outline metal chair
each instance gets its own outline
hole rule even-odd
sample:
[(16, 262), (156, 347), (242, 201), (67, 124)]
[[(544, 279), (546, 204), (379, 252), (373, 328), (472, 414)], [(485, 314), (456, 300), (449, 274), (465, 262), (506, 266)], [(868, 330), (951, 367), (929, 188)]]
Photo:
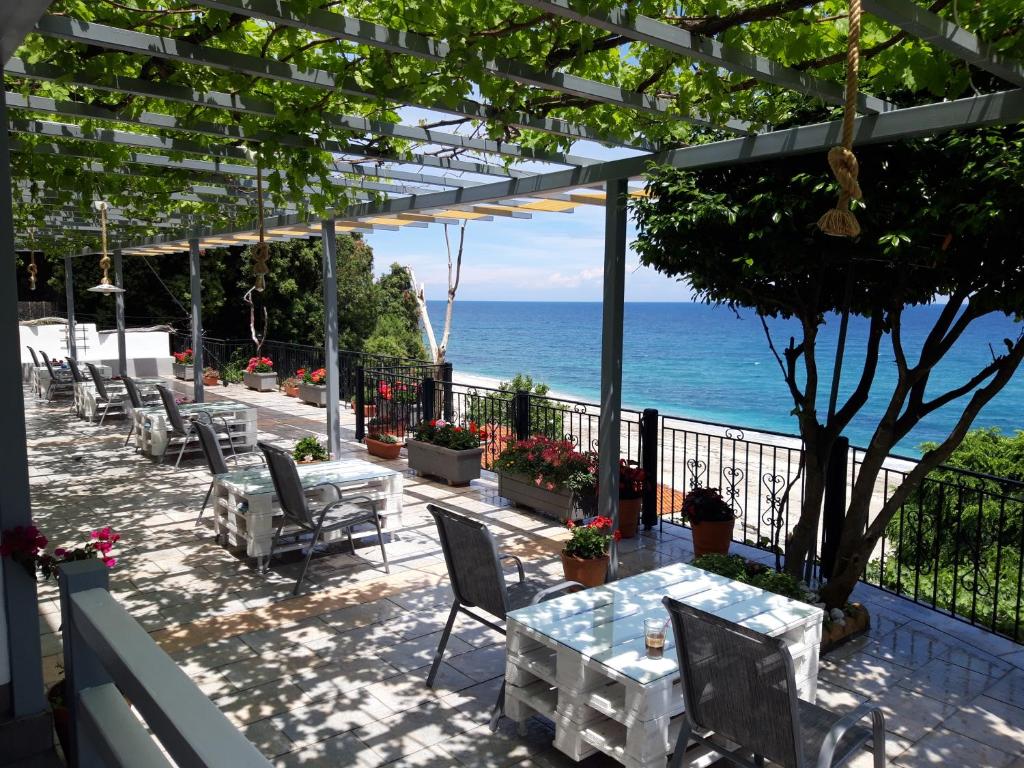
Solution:
[(87, 381), (85, 377), (82, 373), (75, 358), (69, 356), (65, 358), (68, 363), (74, 382), (79, 383), (84, 383)]
[(26, 346), (32, 358), (35, 367), (37, 368), (41, 367), (37, 354), (33, 348), (29, 346)]
[[(202, 517), (209, 502), (217, 475), (224, 474), (230, 471), (215, 430), (207, 423), (196, 421), (193, 425), (211, 474), (211, 481), (207, 491), (200, 511), (195, 522), (196, 527), (200, 524)], [(256, 457), (262, 465), (267, 463), (265, 457), (258, 452), (244, 455)], [(237, 466), (240, 457), (233, 453), (232, 458)]]
[(153, 395), (143, 396), (136, 383), (131, 377), (125, 376), (121, 379), (124, 383), (129, 403), (126, 415), (130, 415), (129, 422), (129, 430), (124, 443), (124, 447), (127, 447), (128, 443), (135, 431), (134, 414), (135, 410), (146, 406), (148, 401), (152, 402), (159, 399), (159, 395)]
[(123, 413), (127, 416), (127, 411), (124, 404), (128, 399), (127, 391), (109, 392), (103, 379), (96, 366), (92, 363), (85, 363), (96, 389), (96, 399), (97, 403), (102, 403), (104, 407), (99, 422), (99, 426), (102, 426), (111, 406), (121, 408)]
[[(690, 738), (717, 750), (733, 764), (747, 768), (764, 765), (766, 759), (786, 768), (831, 768), (847, 764), (870, 739), (875, 768), (885, 768), (885, 726), (882, 712), (868, 701), (842, 717), (798, 698), (792, 659), (783, 640), (766, 636), (665, 596), (662, 600), (672, 621), (685, 706), (682, 726), (669, 768), (687, 766), (686, 749)], [(711, 731), (716, 736), (740, 746), (736, 752), (722, 752), (722, 745), (697, 732)], [(856, 724), (870, 714), (872, 730)], [(753, 754), (753, 762), (739, 755), (739, 750)]]
[(56, 394), (73, 394), (74, 384), (74, 380), (69, 373), (62, 370), (58, 373), (54, 368), (48, 356), (43, 354), (46, 369), (49, 375), (49, 381), (43, 398), (50, 402)]
[[(455, 599), (426, 681), (427, 687), (432, 687), (443, 658), (444, 651), (456, 618), (460, 612), (504, 635), (506, 629), (497, 623), (468, 609), (472, 608), (491, 614), (497, 621), (504, 622), (509, 611), (539, 603), (571, 588), (584, 588), (579, 582), (567, 581), (547, 587), (541, 582), (526, 579), (522, 562), (517, 556), (500, 552), (487, 526), (476, 520), (436, 504), (428, 504), (427, 508), (435, 520)], [(503, 682), (494, 708), (490, 726), (494, 731), (503, 713), (505, 686)], [(515, 563), (519, 581), (510, 586), (505, 579), (501, 560), (509, 560)]]
[[(214, 418), (208, 412), (202, 411), (193, 412), (187, 422), (183, 417), (173, 394), (166, 386), (156, 385), (168, 419), (168, 444), (160, 459), (160, 464), (164, 463), (172, 441), (177, 441), (181, 445), (175, 466), (176, 470), (179, 466), (188, 443), (199, 440), (195, 433), (195, 423), (204, 420), (212, 425)], [(225, 431), (216, 433), (218, 440), (227, 440), (234, 452), (234, 446), (231, 440), (230, 430), (225, 419), (221, 418)]]
[[(355, 552), (351, 531), (354, 526), (363, 523), (372, 523), (377, 531), (385, 572), (391, 574), (375, 500), (362, 495), (345, 498), (343, 489), (333, 483), (323, 482), (310, 489), (304, 489), (293, 456), (281, 447), (258, 441), (257, 445), (265, 456), (277, 497), (283, 513), (281, 522), (276, 529), (265, 569), (269, 569), (270, 560), (279, 542), (284, 525), (289, 522), (300, 529), (295, 533), (296, 541), (304, 534), (313, 533), (303, 566), (293, 590), (293, 595), (298, 595), (317, 542), (323, 534), (337, 530), (346, 530), (350, 548)], [(317, 513), (310, 509), (305, 491), (322, 487), (334, 487), (338, 499), (328, 503)]]

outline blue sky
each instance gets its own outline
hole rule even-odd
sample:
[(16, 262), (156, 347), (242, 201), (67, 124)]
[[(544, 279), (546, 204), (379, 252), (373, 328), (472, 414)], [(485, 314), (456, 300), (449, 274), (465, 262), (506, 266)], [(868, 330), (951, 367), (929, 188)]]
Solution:
[[(458, 297), (464, 300), (600, 301), (602, 289), (604, 220), (604, 207), (581, 204), (573, 213), (534, 213), (531, 220), (497, 218), (468, 224), (461, 282)], [(374, 250), (377, 272), (385, 271), (393, 261), (412, 267), (419, 282), (425, 283), (427, 299), (444, 299), (447, 283), (447, 266), (443, 227), (433, 224), (428, 227), (374, 232), (367, 237)], [(626, 301), (686, 301), (691, 298), (687, 287), (639, 265), (631, 249), (627, 256)], [(608, 148), (589, 142), (577, 142), (571, 152), (603, 161), (633, 155), (634, 151)], [(437, 120), (438, 115), (427, 111), (408, 108), (400, 111), (403, 124)], [(516, 167), (541, 173), (565, 167), (538, 163), (522, 163)], [(495, 178), (460, 173), (463, 178), (485, 182)], [(634, 240), (635, 232), (631, 224), (627, 242)], [(449, 227), (451, 236), (457, 241), (457, 228)], [(426, 169), (430, 173), (441, 175), (441, 170)], [(423, 147), (418, 151), (430, 151), (435, 147)]]

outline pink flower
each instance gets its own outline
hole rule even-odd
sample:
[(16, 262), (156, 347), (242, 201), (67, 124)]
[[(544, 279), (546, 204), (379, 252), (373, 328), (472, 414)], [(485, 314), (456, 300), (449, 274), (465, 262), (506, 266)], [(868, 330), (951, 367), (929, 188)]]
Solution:
[(68, 551), (64, 548), (56, 548), (54, 551), (54, 557), (61, 558), (65, 556)]
[(111, 557), (105, 558), (103, 560), (104, 565), (109, 568), (113, 568), (117, 563), (117, 558)]

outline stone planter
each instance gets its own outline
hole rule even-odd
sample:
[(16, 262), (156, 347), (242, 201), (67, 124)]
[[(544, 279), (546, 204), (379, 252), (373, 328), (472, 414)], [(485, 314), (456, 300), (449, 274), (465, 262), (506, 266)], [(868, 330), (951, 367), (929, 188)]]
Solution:
[(277, 387), (277, 373), (273, 371), (264, 373), (251, 373), (246, 370), (243, 374), (243, 382), (245, 386), (256, 391), (263, 392), (273, 392)]
[(400, 442), (389, 443), (373, 439), (365, 436), (364, 441), (370, 454), (386, 460), (393, 460), (398, 458), (402, 447)]
[(844, 621), (842, 625), (835, 621), (828, 621), (823, 628), (820, 651), (821, 654), (825, 654), (866, 633), (870, 628), (870, 616), (866, 608), (859, 603), (851, 603), (846, 607)]
[(181, 364), (174, 362), (172, 366), (173, 375), (180, 380), (189, 381), (194, 381), (194, 364)]
[(326, 385), (319, 385), (302, 382), (298, 386), (298, 396), (303, 402), (321, 407), (326, 407), (327, 403), (327, 389)]
[(471, 480), (480, 478), (483, 447), (464, 450), (455, 450), (416, 440), (410, 438), (407, 442), (408, 466), (422, 475), (426, 475), (442, 479), (450, 485), (468, 485)]
[(560, 553), (563, 566), (563, 570), (566, 580), (578, 582), (586, 587), (595, 587), (604, 584), (609, 561), (609, 555), (604, 555), (600, 558), (590, 559), (585, 559), (572, 555), (567, 555), (564, 549)]
[(498, 473), (500, 495), (519, 505), (564, 522), (572, 517), (574, 506), (573, 502), (574, 498), (573, 493), (567, 489), (549, 490), (539, 487), (528, 477), (514, 474)]

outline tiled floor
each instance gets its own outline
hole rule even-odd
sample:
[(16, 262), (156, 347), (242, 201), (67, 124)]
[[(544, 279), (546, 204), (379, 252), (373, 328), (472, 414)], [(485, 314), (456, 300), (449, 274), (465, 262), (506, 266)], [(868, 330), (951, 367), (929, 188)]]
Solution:
[[(489, 480), (458, 490), (407, 476), (402, 537), (388, 544), (393, 574), (384, 576), (375, 546), (360, 547), (355, 557), (341, 548), (314, 559), (307, 591), (296, 599), (290, 595), (298, 563), (279, 563), (265, 579), (243, 559), (213, 543), (209, 528), (193, 524), (209, 478), (197, 461), (180, 471), (154, 464), (121, 447), (125, 434), (119, 422), (99, 428), (73, 419), (62, 406), (28, 407), (30, 469), (36, 522), (55, 543), (69, 544), (91, 529), (110, 524), (124, 536), (111, 583), (112, 592), (246, 735), (281, 766), (568, 766), (574, 763), (553, 748), (551, 725), (535, 719), (521, 737), (506, 719), (496, 735), (486, 726), (505, 665), (502, 636), (460, 619), (435, 691), (423, 684), (450, 601), (445, 569), (426, 503), (438, 499), (487, 521), (503, 548), (520, 555), (533, 576), (562, 580), (557, 556), (565, 532), (549, 521), (508, 507)], [(1024, 768), (1024, 648), (868, 587), (856, 595), (870, 607), (873, 625), (870, 633), (822, 660), (818, 702), (842, 712), (869, 698), (884, 707), (889, 732), (887, 746), (891, 764)], [(324, 412), (277, 394), (258, 394), (234, 386), (225, 394), (259, 404), (260, 438), (288, 443), (324, 431)], [(629, 574), (693, 557), (686, 530), (668, 526), (624, 544), (620, 569)], [(60, 648), (59, 609), (52, 584), (41, 587), (41, 628), (47, 680), (56, 679)], [(365, 458), (349, 431), (343, 449)], [(597, 756), (584, 765), (609, 765)], [(854, 765), (871, 766), (866, 753)]]

